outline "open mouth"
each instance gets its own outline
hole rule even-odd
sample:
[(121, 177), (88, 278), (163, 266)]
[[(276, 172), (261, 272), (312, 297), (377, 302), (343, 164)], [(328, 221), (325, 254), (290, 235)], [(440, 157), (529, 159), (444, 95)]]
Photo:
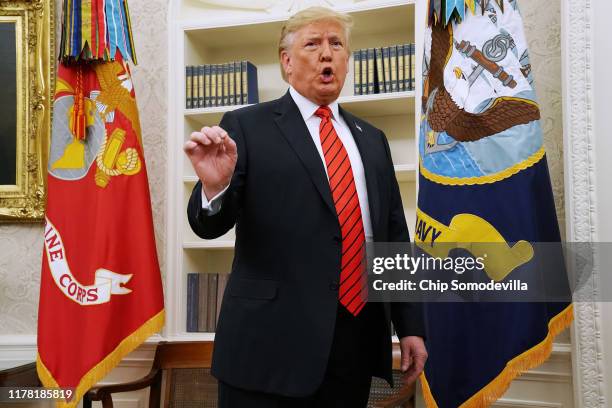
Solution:
[(332, 68), (328, 67), (322, 70), (320, 75), (322, 82), (327, 83), (328, 83), (332, 82), (333, 78), (333, 72)]

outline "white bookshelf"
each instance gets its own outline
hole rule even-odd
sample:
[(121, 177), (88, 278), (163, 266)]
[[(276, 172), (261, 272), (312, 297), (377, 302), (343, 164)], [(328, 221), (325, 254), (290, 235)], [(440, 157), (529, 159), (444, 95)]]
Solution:
[[(219, 123), (224, 113), (243, 106), (227, 106), (185, 110), (185, 89), (184, 74), (186, 65), (215, 64), (238, 60), (249, 60), (257, 66), (259, 98), (261, 102), (272, 100), (284, 95), (288, 87), (281, 77), (277, 54), (278, 38), (282, 24), (295, 10), (287, 10), (293, 2), (269, 1), (271, 7), (261, 10), (215, 6), (205, 0), (183, 0), (175, 5), (170, 17), (169, 78), (168, 193), (168, 227), (166, 289), (167, 324), (164, 335), (172, 339), (197, 340), (212, 340), (215, 333), (186, 333), (186, 297), (187, 274), (192, 272), (215, 273), (230, 273), (234, 247), (234, 230), (215, 240), (202, 240), (191, 231), (186, 216), (187, 202), (197, 178), (182, 151), (182, 145), (193, 130)], [(416, 202), (417, 146), (416, 134), (418, 109), (416, 104), (420, 80), (420, 62), (417, 57), (416, 91), (367, 95), (353, 95), (353, 61), (338, 103), (345, 109), (383, 130), (389, 141), (409, 228), (412, 235), (414, 227)], [(338, 1), (337, 10), (350, 13), (355, 21), (350, 44), (352, 50), (416, 42), (418, 56), (422, 35), (416, 30), (422, 26), (415, 23), (420, 5), (413, 0), (386, 1), (378, 0), (352, 1)]]

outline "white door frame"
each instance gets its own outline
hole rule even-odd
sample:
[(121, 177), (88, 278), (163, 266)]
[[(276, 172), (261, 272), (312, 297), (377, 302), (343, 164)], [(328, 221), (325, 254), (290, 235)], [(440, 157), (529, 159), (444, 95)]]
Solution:
[[(612, 58), (604, 48), (610, 48), (602, 36), (609, 35), (608, 26), (612, 21), (605, 21), (611, 8), (608, 0), (562, 0), (562, 36), (564, 135), (565, 199), (567, 242), (591, 242), (612, 241), (610, 220), (602, 216), (606, 208), (611, 208), (611, 189), (601, 182), (609, 177), (610, 160), (601, 160), (604, 145), (610, 146), (605, 129), (596, 121), (610, 119), (611, 110), (606, 114), (605, 96), (610, 95), (610, 80), (606, 79), (605, 63)], [(611, 341), (606, 342), (606, 328), (610, 337), (612, 317), (608, 303), (578, 302), (574, 305), (575, 321), (572, 328), (572, 353), (575, 408), (606, 407), (606, 395), (611, 392), (612, 383), (606, 376), (606, 362), (610, 366), (612, 347)], [(600, 266), (581, 294), (591, 300), (604, 289), (598, 286), (597, 273), (609, 273)]]

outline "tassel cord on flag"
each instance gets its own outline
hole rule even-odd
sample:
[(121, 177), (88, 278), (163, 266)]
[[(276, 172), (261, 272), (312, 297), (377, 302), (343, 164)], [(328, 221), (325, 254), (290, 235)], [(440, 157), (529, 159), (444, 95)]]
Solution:
[[(568, 327), (572, 323), (574, 314), (572, 303), (560, 313), (551, 319), (548, 325), (548, 333), (543, 341), (509, 361), (503, 371), (494, 379), (460, 406), (459, 408), (484, 408), (489, 406), (503, 395), (507, 390), (514, 379), (530, 369), (538, 366), (548, 359), (552, 351), (554, 338)], [(420, 378), (424, 401), (427, 408), (439, 408), (428, 384), (425, 371), (420, 375)]]
[[(106, 376), (111, 370), (117, 366), (124, 357), (135, 349), (152, 335), (161, 331), (164, 324), (165, 314), (163, 309), (142, 325), (130, 335), (123, 339), (112, 352), (108, 354), (105, 358), (93, 367), (86, 375), (82, 377), (79, 383), (75, 388), (74, 395), (70, 402), (57, 402), (57, 408), (74, 408), (83, 397), (87, 391), (95, 385), (98, 381)], [(51, 373), (42, 360), (40, 354), (37, 354), (37, 372), (44, 386), (50, 388), (59, 388), (58, 384)]]

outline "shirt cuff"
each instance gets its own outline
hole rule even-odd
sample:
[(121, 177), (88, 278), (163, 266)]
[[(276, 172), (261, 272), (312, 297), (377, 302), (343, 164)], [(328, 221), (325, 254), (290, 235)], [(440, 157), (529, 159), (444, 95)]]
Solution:
[(208, 215), (214, 215), (221, 210), (222, 199), (225, 193), (229, 187), (229, 183), (223, 190), (216, 195), (209, 201), (205, 195), (203, 187), (201, 191), (202, 205), (202, 209), (206, 211)]

